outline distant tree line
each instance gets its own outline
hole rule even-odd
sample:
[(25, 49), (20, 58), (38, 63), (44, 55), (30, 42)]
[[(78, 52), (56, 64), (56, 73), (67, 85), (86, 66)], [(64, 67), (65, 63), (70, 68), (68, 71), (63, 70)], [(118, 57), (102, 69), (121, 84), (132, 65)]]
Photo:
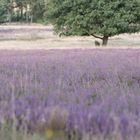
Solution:
[(43, 15), (45, 11), (45, 1), (43, 0), (0, 0), (0, 23), (9, 22), (15, 22), (19, 21), (30, 22), (40, 22), (44, 20), (43, 17), (44, 17)]

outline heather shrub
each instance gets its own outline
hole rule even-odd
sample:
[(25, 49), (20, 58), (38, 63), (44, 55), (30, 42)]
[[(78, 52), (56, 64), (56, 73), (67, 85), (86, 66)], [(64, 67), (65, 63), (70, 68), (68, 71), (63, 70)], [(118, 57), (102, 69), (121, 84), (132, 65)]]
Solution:
[(25, 139), (38, 140), (54, 139), (69, 140), (124, 140), (139, 139), (140, 131), (140, 110), (139, 106), (140, 94), (139, 95), (140, 87), (139, 79), (140, 75), (139, 68), (140, 70), (140, 63), (139, 50), (104, 50), (93, 49), (89, 50), (62, 50), (56, 51), (52, 50), (48, 51), (27, 51), (23, 52), (19, 51), (0, 51), (0, 88), (0, 113), (0, 138), (7, 140)]

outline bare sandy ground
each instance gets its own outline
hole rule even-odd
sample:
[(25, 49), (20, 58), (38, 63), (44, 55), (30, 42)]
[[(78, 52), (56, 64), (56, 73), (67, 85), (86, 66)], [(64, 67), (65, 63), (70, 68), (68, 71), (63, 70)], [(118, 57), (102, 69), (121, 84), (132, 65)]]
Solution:
[(37, 49), (71, 49), (80, 48), (85, 49), (102, 48), (100, 49), (109, 48), (139, 48), (140, 46), (140, 33), (133, 34), (129, 35), (130, 34), (125, 34), (117, 36), (110, 38), (109, 43), (107, 47), (100, 47), (102, 46), (96, 47), (95, 48), (94, 41), (98, 39), (96, 39), (92, 37), (60, 37), (54, 34), (53, 31), (53, 27), (51, 26), (47, 26), (32, 24), (34, 25), (1, 25), (0, 28), (0, 49), (3, 50), (23, 50), (30, 49), (28, 50)]

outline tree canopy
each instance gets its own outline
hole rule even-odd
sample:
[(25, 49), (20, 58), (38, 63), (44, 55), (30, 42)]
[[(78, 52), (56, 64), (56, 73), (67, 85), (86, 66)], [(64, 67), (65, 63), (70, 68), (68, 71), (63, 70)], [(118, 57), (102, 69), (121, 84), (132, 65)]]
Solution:
[(140, 30), (140, 0), (111, 0), (113, 1), (107, 0), (47, 0), (46, 16), (50, 23), (52, 23), (55, 27), (55, 31), (61, 35), (76, 35), (81, 36), (85, 35), (92, 36), (99, 38), (103, 40), (103, 45), (107, 45), (108, 39), (109, 37), (123, 33), (132, 33), (139, 32)]

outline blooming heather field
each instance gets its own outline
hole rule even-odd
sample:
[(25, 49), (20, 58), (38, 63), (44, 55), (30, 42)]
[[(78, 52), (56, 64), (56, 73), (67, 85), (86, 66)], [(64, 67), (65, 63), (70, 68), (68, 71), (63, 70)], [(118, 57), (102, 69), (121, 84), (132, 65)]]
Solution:
[(17, 140), (15, 139), (28, 140), (71, 140), (140, 140), (140, 50), (131, 50), (127, 49), (121, 50), (117, 49), (115, 50), (111, 49), (105, 50), (94, 49), (90, 50), (82, 50), (79, 49), (75, 50), (51, 50), (45, 51), (41, 50), (35, 51), (0, 51), (0, 140)]

